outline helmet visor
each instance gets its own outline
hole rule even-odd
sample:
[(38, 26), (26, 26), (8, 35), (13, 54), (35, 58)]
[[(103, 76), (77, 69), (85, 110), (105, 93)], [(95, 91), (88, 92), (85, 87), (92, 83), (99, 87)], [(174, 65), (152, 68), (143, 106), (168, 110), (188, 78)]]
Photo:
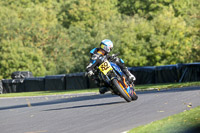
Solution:
[(101, 47), (103, 50), (105, 46), (106, 45), (101, 44), (100, 48)]
[(101, 44), (101, 49), (102, 49), (107, 52), (110, 52), (110, 48), (107, 46), (103, 44)]

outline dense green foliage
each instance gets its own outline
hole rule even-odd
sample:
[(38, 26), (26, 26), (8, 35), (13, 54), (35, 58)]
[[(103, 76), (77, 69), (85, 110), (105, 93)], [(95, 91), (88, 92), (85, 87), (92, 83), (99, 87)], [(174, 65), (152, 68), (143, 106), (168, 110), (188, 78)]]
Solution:
[(200, 26), (199, 14), (200, 8), (199, 0), (110, 0), (42, 0), (8, 0), (6, 1), (0, 0), (0, 78), (8, 78), (13, 71), (22, 70), (32, 71), (35, 76), (42, 76), (50, 74), (56, 74), (85, 71), (85, 67), (89, 61), (89, 52), (92, 48), (97, 47), (101, 40), (107, 38), (112, 40), (114, 44), (114, 48), (113, 53), (120, 52), (120, 57), (123, 58), (127, 66), (165, 65), (170, 64), (195, 62), (200, 61), (200, 36), (199, 32)]

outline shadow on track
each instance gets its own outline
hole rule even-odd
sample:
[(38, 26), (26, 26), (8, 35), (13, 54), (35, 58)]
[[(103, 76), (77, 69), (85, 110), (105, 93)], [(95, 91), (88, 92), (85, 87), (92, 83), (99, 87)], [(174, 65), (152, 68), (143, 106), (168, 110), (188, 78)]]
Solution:
[[(87, 96), (89, 95), (83, 96), (81, 96), (69, 98), (62, 98), (57, 100), (53, 100), (42, 102), (34, 103), (30, 103), (31, 105), (31, 107), (41, 106), (50, 105), (65, 103), (70, 102), (75, 102), (79, 101), (92, 100), (98, 99), (111, 98), (116, 97), (115, 95), (107, 94), (102, 95), (96, 94), (97, 95), (93, 95)], [(29, 107), (28, 104), (24, 104), (20, 105), (16, 105), (4, 107), (0, 107), (0, 110), (4, 110), (13, 109), (25, 108)], [(46, 97), (45, 95), (44, 97)]]
[(53, 109), (43, 110), (46, 111), (56, 111), (70, 109), (82, 108), (87, 107), (92, 107), (101, 106), (112, 105), (124, 103), (128, 103), (125, 101), (119, 101), (121, 102), (117, 102), (103, 103), (99, 104), (85, 105), (75, 106), (69, 107), (59, 108)]

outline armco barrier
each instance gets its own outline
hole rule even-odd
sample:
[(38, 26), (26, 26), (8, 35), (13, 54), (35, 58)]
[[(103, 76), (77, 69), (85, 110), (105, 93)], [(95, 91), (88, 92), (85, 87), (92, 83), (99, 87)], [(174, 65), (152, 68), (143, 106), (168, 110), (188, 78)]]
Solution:
[(5, 79), (7, 80), (2, 80), (3, 86), (3, 93), (7, 93), (18, 92), (25, 92), (24, 81), (23, 83), (24, 79)]
[(28, 78), (32, 78), (33, 77), (32, 72), (26, 71), (15, 71), (17, 72), (13, 72), (11, 75), (12, 80), (13, 79), (17, 79)]
[[(57, 75), (41, 77), (32, 78), (18, 79), (10, 79), (2, 80), (3, 88), (3, 93), (22, 92), (31, 91), (52, 90), (58, 90), (79, 89), (94, 88), (98, 86), (92, 80), (87, 77), (85, 77), (85, 72), (80, 72), (82, 73), (76, 73), (64, 75)], [(200, 62), (198, 63), (183, 64), (169, 65), (163, 66), (137, 67), (133, 67), (129, 68), (130, 72), (134, 74), (136, 78), (135, 84), (146, 84), (165, 83), (186, 82), (196, 81), (200, 81)]]
[(65, 86), (66, 82), (65, 79), (65, 75), (64, 74), (62, 75), (58, 75), (46, 76), (45, 79), (45, 90), (65, 90), (66, 89)]
[(0, 94), (4, 93), (3, 92), (3, 85), (1, 79), (0, 81)]
[(16, 92), (16, 88), (13, 87), (12, 79), (4, 79), (6, 80), (2, 80), (3, 88), (3, 93), (9, 93)]
[(155, 67), (155, 83), (173, 83), (178, 82), (178, 76), (177, 72), (178, 74), (178, 69), (177, 65), (168, 65), (166, 66), (161, 66)]
[(43, 77), (37, 77), (35, 78), (25, 78), (24, 83), (26, 92), (39, 91), (44, 91), (45, 89), (45, 78)]
[(187, 82), (196, 81), (200, 81), (200, 63), (191, 63), (189, 64), (178, 64), (178, 72), (179, 70), (178, 74), (179, 78), (179, 82)]
[(94, 79), (88, 78), (88, 86), (87, 84), (88, 88), (96, 88), (100, 87), (96, 84)]
[(148, 66), (150, 67), (133, 67), (129, 68), (130, 72), (135, 75), (136, 79), (135, 84), (154, 84), (155, 82), (155, 67)]
[(66, 87), (67, 91), (69, 89), (84, 89), (89, 88), (88, 83), (88, 78), (86, 77), (84, 72), (80, 72), (82, 73), (67, 74), (66, 77)]

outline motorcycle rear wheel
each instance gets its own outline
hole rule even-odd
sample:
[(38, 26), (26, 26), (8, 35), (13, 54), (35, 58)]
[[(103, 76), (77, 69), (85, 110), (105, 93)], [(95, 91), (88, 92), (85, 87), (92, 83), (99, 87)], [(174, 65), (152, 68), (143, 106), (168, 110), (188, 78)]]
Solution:
[(131, 97), (122, 85), (117, 79), (113, 79), (112, 82), (115, 87), (123, 98), (128, 102), (131, 102), (132, 100), (132, 98)]

